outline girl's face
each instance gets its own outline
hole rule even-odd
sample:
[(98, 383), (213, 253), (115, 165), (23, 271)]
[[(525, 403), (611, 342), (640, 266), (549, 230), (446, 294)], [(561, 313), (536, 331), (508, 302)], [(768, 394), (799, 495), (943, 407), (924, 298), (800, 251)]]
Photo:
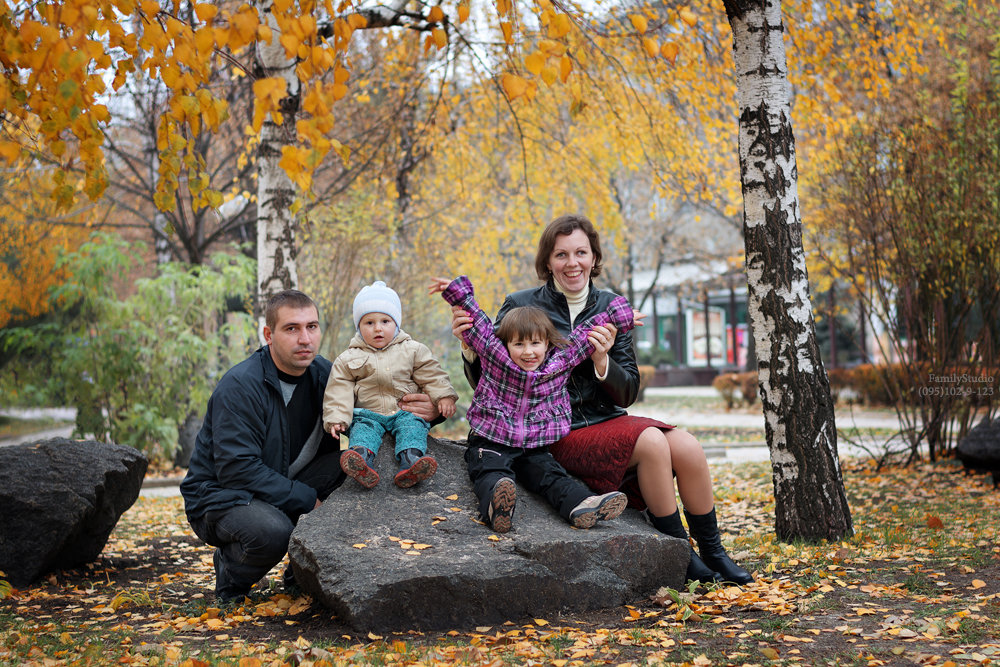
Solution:
[(570, 234), (557, 236), (555, 244), (549, 258), (548, 267), (554, 279), (565, 292), (576, 293), (588, 287), (594, 262), (594, 257), (589, 239), (586, 233), (580, 229), (576, 229)]
[(359, 322), (359, 330), (364, 342), (376, 349), (381, 349), (387, 346), (395, 337), (397, 328), (395, 322), (388, 314), (374, 312), (364, 315)]
[(512, 360), (517, 366), (526, 371), (536, 370), (544, 362), (548, 347), (548, 341), (539, 334), (533, 334), (527, 338), (513, 339), (505, 343)]

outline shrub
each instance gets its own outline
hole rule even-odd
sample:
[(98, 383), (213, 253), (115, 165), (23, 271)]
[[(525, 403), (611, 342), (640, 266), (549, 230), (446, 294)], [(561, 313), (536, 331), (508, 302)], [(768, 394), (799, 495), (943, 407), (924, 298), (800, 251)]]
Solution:
[(210, 266), (189, 266), (178, 263), (162, 265), (156, 277), (136, 281), (134, 294), (122, 299), (115, 289), (115, 280), (131, 271), (140, 249), (108, 235), (93, 235), (90, 241), (60, 260), (71, 278), (51, 294), (53, 309), (61, 315), (58, 322), (4, 332), (4, 347), (26, 356), (40, 352), (51, 359), (48, 375), (59, 384), (56, 393), (77, 408), (76, 435), (92, 434), (95, 438), (130, 445), (146, 452), (151, 458), (170, 457), (177, 443), (177, 427), (190, 413), (203, 411), (211, 391), (223, 372), (255, 342), (255, 328), (249, 313), (226, 313), (226, 297), (231, 293), (246, 294), (253, 288), (253, 262), (242, 256), (215, 255)]
[(853, 373), (852, 369), (836, 368), (827, 369), (827, 371), (833, 403), (839, 402), (840, 396), (844, 389), (852, 388), (852, 379)]
[(674, 363), (675, 356), (673, 350), (661, 348), (639, 349), (636, 354), (638, 363), (655, 367), (666, 366)]
[(731, 410), (735, 405), (736, 398), (735, 395), (741, 384), (740, 374), (734, 373), (721, 373), (713, 379), (712, 385), (719, 393), (725, 402), (727, 410)]
[(655, 367), (650, 365), (638, 365), (639, 379), (639, 387), (637, 401), (641, 401), (644, 400), (644, 391), (649, 385), (656, 371)]
[(744, 402), (749, 406), (756, 403), (758, 397), (759, 381), (758, 374), (755, 370), (739, 374), (740, 388)]

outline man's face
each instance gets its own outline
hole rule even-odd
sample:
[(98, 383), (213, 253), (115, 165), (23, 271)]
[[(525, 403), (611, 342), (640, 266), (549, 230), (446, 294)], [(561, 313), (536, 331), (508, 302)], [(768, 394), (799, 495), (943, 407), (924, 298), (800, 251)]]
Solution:
[(297, 376), (303, 374), (315, 358), (321, 337), (318, 313), (315, 307), (296, 308), (284, 306), (278, 309), (276, 325), (273, 331), (265, 325), (263, 332), (265, 341), (270, 347), (271, 357), (278, 369), (287, 374)]

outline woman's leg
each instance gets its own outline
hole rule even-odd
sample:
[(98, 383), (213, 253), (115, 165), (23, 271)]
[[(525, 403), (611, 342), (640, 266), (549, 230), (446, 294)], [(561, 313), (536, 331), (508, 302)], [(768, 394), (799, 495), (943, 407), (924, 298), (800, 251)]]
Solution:
[[(710, 512), (714, 505), (711, 478), (706, 457), (697, 439), (685, 431), (676, 429), (665, 431), (652, 427), (644, 430), (637, 440), (629, 464), (629, 468), (635, 467), (640, 490), (644, 500), (653, 514), (657, 516), (668, 516), (678, 509), (676, 495), (678, 490), (686, 508), (700, 514)], [(677, 488), (675, 491), (674, 478), (676, 473)]]
[(675, 473), (678, 488), (691, 531), (699, 545), (700, 560), (693, 550), (687, 578), (706, 582), (720, 579), (740, 584), (753, 582), (752, 575), (732, 561), (722, 546), (715, 514), (711, 476), (704, 452), (697, 440), (689, 433), (676, 429), (665, 432), (654, 427), (641, 432), (633, 454), (640, 490), (649, 508), (654, 526), (662, 532), (686, 539), (677, 508), (673, 479)]

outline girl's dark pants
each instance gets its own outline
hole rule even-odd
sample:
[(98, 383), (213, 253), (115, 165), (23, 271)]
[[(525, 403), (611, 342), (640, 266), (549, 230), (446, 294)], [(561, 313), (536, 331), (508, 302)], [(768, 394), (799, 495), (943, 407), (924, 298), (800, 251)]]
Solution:
[(542, 495), (563, 518), (569, 521), (571, 511), (585, 499), (595, 494), (585, 485), (574, 478), (553, 458), (547, 446), (527, 449), (511, 447), (496, 443), (470, 432), (465, 454), (469, 475), (479, 502), (479, 509), (482, 517), (488, 517), (493, 488), (501, 478), (508, 477), (518, 482), (529, 491)]

